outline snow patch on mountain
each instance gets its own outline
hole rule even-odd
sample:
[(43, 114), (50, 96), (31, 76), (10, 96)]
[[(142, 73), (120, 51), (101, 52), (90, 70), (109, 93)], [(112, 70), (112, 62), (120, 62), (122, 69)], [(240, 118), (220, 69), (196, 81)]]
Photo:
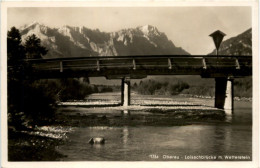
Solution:
[(69, 37), (72, 42), (76, 42), (73, 40), (73, 38), (71, 34), (71, 30), (68, 26), (64, 26), (60, 28), (59, 27), (58, 32), (64, 35), (65, 36)]
[(161, 34), (156, 27), (149, 25), (144, 25), (146, 26), (141, 26), (137, 28), (142, 31), (144, 34), (144, 35), (148, 36), (149, 35), (161, 36), (159, 35)]

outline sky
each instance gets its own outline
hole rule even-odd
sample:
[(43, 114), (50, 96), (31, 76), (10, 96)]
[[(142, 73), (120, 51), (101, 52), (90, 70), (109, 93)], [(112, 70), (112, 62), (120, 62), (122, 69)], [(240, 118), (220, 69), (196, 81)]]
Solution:
[(65, 25), (74, 26), (84, 26), (93, 29), (99, 29), (100, 31), (111, 32), (126, 28), (134, 28), (138, 26), (148, 25), (147, 24), (157, 27), (160, 32), (164, 32), (167, 36), (177, 47), (181, 47), (188, 52), (194, 55), (207, 54), (211, 52), (215, 47), (213, 42), (209, 34), (217, 30), (220, 30), (226, 34), (224, 40), (237, 35), (252, 27), (251, 7), (244, 6), (240, 7), (220, 7), (210, 7), (80, 7), (30, 7), (8, 8), (7, 14), (8, 30), (13, 26), (18, 28), (35, 21), (50, 27), (57, 28)]

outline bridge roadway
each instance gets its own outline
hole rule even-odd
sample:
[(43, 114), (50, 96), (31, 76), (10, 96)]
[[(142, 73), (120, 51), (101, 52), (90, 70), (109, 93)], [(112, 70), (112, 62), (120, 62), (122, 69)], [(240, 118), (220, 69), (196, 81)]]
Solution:
[(144, 78), (148, 75), (199, 75), (203, 78), (215, 78), (215, 107), (228, 110), (232, 110), (228, 113), (232, 114), (233, 104), (233, 79), (252, 75), (252, 56), (233, 56), (223, 55), (219, 56), (197, 55), (156, 55), (152, 56), (98, 56), (92, 57), (70, 58), (41, 59), (33, 60), (27, 60), (34, 70), (28, 72), (30, 76), (36, 78), (62, 78), (93, 77), (104, 76), (108, 79), (122, 79), (122, 105), (126, 106), (130, 105), (130, 79), (139, 79)]

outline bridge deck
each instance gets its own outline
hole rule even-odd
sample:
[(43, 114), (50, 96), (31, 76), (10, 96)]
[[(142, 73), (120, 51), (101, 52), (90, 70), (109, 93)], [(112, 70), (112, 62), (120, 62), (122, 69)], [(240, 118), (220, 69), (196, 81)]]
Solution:
[(203, 77), (226, 77), (230, 76), (235, 77), (252, 76), (252, 56), (198, 56), (184, 55), (186, 56), (160, 55), (158, 56), (104, 56), (94, 57), (72, 58), (43, 59), (31, 60), (27, 60), (33, 67), (33, 73), (40, 78), (50, 78), (73, 77), (85, 77), (104, 76), (108, 78), (119, 78), (123, 77), (138, 78), (142, 78), (148, 75), (200, 75)]

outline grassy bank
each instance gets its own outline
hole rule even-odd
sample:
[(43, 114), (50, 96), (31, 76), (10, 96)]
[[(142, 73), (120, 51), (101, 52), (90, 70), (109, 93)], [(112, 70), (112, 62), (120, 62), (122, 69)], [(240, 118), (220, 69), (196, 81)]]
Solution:
[(63, 141), (64, 140), (47, 137), (36, 135), (31, 135), (27, 133), (19, 132), (14, 132), (10, 130), (9, 129), (8, 136), (8, 160), (11, 161), (55, 161), (60, 159), (58, 158), (62, 158), (67, 156), (63, 155), (56, 151), (55, 147), (65, 142)]

